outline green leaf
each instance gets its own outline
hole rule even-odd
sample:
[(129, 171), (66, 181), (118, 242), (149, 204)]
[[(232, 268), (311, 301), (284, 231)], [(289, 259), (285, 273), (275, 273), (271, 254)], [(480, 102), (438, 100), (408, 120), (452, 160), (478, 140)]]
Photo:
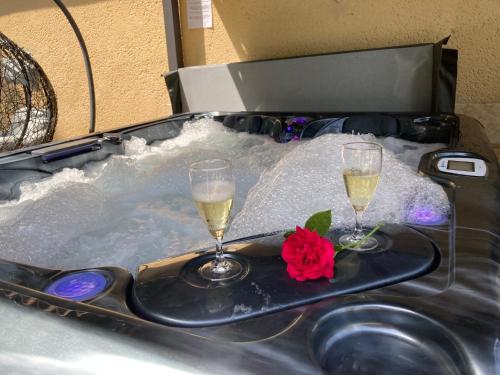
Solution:
[(286, 240), (290, 235), (295, 233), (295, 231), (291, 230), (286, 232), (285, 232), (283, 236), (285, 237)]
[(312, 231), (316, 230), (319, 235), (323, 236), (327, 234), (331, 224), (332, 219), (331, 210), (327, 210), (313, 214), (307, 221), (304, 227)]

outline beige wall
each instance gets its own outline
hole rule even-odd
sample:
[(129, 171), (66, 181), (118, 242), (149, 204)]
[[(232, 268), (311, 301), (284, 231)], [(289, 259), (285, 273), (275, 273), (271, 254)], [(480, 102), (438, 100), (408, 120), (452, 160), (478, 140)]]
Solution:
[(449, 47), (459, 49), (459, 73), (457, 93), (457, 111), (475, 115), (486, 125), (490, 138), (500, 143), (500, 68), (500, 1), (496, 0), (244, 0), (214, 0), (214, 28), (188, 30), (186, 18), (186, 0), (181, 0), (182, 26), (185, 63), (191, 65), (219, 63), (368, 48), (436, 41), (451, 34)]
[[(210, 29), (187, 30), (185, 0), (180, 0), (185, 65), (195, 65), (238, 61), (436, 41), (451, 34), (449, 46), (460, 50), (457, 111), (474, 115), (484, 123), (492, 140), (500, 143), (500, 25), (500, 1), (496, 0), (214, 0), (214, 27)], [(166, 47), (161, 0), (64, 0), (75, 18), (86, 40), (94, 69), (97, 101), (97, 130), (103, 130), (164, 116), (172, 113), (161, 73), (167, 70)], [(55, 88), (59, 107), (59, 120), (56, 132), (57, 139), (86, 133), (88, 128), (88, 96), (83, 63), (77, 42), (68, 24), (51, 0), (0, 0), (0, 30), (31, 53), (45, 70)]]
[[(171, 113), (169, 100), (161, 74), (167, 70), (166, 48), (162, 6), (161, 0), (64, 0), (76, 21), (85, 39), (93, 67), (96, 93), (96, 130), (112, 129), (119, 126), (166, 116)], [(58, 99), (59, 119), (56, 130), (55, 138), (60, 139), (87, 133), (89, 124), (87, 83), (81, 53), (75, 36), (63, 15), (51, 0), (0, 0), (0, 30), (19, 45), (31, 53), (45, 71), (54, 87)]]

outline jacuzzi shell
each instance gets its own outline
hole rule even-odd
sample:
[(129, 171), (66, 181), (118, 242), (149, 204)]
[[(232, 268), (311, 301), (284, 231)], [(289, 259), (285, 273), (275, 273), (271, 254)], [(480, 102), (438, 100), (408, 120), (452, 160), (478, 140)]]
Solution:
[[(482, 179), (442, 175), (432, 168), (435, 155), (428, 155), (422, 159), (420, 169), (443, 184), (455, 206), (448, 226), (414, 226), (431, 239), (443, 250), (441, 265), (435, 272), (415, 280), (367, 292), (331, 298), (312, 304), (237, 323), (214, 327), (190, 329), (169, 327), (145, 321), (128, 312), (107, 306), (67, 301), (12, 282), (4, 277), (0, 278), (0, 289), (6, 298), (0, 300), (1, 352), (0, 368), (4, 374), (72, 374), (133, 373), (144, 371), (149, 373), (268, 374), (287, 372), (301, 374), (323, 373), (322, 368), (335, 373), (392, 373), (413, 367), (416, 373), (459, 373), (491, 374), (498, 370), (500, 361), (498, 293), (500, 231), (498, 227), (499, 197), (498, 162), (479, 122), (461, 115), (452, 151), (476, 154), (488, 163), (489, 173)], [(15, 196), (18, 183), (29, 177), (44, 177), (64, 167), (80, 167), (89, 161), (100, 160), (122, 149), (116, 140), (134, 135), (151, 141), (173, 137), (178, 134), (184, 121), (205, 116), (225, 116), (213, 114), (188, 114), (120, 129), (111, 133), (97, 133), (87, 137), (35, 147), (5, 154), (0, 159), (0, 194), (2, 198)], [(385, 348), (410, 355), (408, 362), (395, 361)], [(370, 337), (372, 346), (355, 347), (362, 337)], [(361, 358), (350, 358), (348, 353), (357, 353)], [(343, 348), (339, 355), (335, 345)]]

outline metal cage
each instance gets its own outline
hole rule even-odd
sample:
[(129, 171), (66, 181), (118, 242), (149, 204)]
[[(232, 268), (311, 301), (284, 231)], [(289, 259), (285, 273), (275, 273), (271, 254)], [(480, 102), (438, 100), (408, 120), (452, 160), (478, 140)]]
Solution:
[(53, 137), (57, 120), (57, 106), (56, 95), (50, 82), (40, 65), (29, 54), (0, 32), (0, 152), (8, 151), (33, 145), (50, 142)]

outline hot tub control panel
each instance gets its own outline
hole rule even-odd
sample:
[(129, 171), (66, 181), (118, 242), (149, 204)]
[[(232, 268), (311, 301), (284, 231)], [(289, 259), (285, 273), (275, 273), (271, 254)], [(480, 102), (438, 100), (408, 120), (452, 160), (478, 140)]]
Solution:
[(437, 169), (441, 172), (458, 175), (469, 176), (482, 177), (486, 176), (487, 172), (487, 168), (486, 164), (483, 159), (468, 157), (444, 157), (437, 160)]

